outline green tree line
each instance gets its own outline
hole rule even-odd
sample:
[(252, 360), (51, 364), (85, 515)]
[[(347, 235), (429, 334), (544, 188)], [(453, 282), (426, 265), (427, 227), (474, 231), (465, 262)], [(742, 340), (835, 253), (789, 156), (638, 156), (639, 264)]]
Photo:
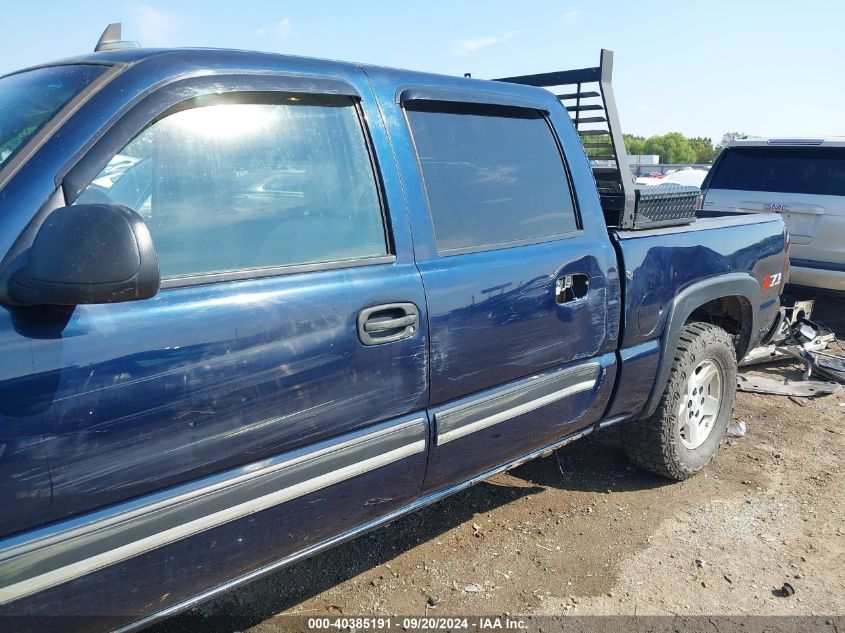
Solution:
[(660, 163), (677, 164), (690, 163), (705, 164), (712, 163), (726, 143), (731, 139), (744, 137), (744, 134), (733, 132), (726, 133), (719, 144), (714, 145), (712, 139), (705, 137), (686, 137), (678, 132), (672, 132), (662, 135), (656, 135), (646, 138), (642, 136), (623, 134), (627, 153), (631, 155), (655, 154), (660, 156)]

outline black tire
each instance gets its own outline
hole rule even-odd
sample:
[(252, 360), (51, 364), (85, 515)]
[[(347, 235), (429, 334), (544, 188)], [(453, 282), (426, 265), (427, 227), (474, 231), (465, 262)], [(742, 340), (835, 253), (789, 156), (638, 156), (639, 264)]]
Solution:
[[(621, 429), (624, 450), (633, 463), (653, 473), (678, 481), (687, 479), (705, 467), (716, 454), (729, 422), (734, 403), (737, 365), (735, 349), (730, 335), (720, 327), (708, 323), (694, 322), (686, 325), (682, 331), (667, 384), (656, 411), (652, 416), (623, 424)], [(690, 432), (679, 416), (682, 404), (681, 397), (687, 398), (690, 375), (703, 365), (714, 367), (720, 372), (721, 388), (717, 414), (713, 416), (708, 437), (696, 448), (689, 448), (683, 443), (689, 440), (682, 434)], [(691, 417), (697, 414), (693, 410)]]

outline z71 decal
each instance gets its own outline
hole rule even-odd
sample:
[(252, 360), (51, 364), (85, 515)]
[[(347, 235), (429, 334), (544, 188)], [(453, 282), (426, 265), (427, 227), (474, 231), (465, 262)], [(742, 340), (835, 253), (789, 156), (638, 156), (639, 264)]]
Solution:
[(776, 273), (778, 274), (767, 275), (764, 279), (762, 285), (762, 289), (766, 290), (780, 285), (782, 277), (782, 273)]

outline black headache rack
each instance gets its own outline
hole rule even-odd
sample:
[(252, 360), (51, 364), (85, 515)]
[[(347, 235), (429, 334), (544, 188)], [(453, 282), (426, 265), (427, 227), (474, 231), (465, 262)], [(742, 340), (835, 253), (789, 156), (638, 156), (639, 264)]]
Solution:
[(630, 169), (611, 84), (613, 60), (613, 51), (602, 49), (599, 67), (561, 71), (496, 79), (500, 81), (547, 88), (556, 88), (555, 94), (572, 119), (591, 164), (607, 225), (624, 229), (642, 229), (663, 226), (688, 224), (695, 219), (695, 201), (699, 192), (698, 188), (672, 184), (653, 186), (637, 185)]

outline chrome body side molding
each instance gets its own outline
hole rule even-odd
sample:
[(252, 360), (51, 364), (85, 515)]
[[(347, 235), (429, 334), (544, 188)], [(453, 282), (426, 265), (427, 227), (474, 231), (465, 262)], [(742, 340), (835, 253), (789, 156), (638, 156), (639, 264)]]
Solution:
[(416, 417), (402, 421), (391, 421), (363, 431), (341, 441), (330, 441), (197, 481), (191, 484), (141, 498), (113, 508), (66, 521), (19, 539), (10, 539), (0, 547), (0, 606), (149, 551), (333, 485), (427, 450), (425, 418)]
[(594, 388), (598, 382), (602, 368), (599, 363), (592, 362), (573, 368), (569, 368), (535, 376), (524, 380), (504, 390), (471, 399), (460, 404), (435, 413), (436, 442), (438, 446), (519, 416), (572, 395)]
[(589, 426), (575, 433), (560, 439), (548, 445), (502, 464), (455, 485), (421, 497), (411, 503), (392, 512), (293, 554), (273, 562), (242, 576), (147, 617), (118, 629), (113, 633), (130, 633), (144, 628), (208, 600), (266, 576), (285, 567), (318, 554), (389, 523), (401, 517), (433, 504), (474, 485), (494, 475), (511, 469), (571, 443), (588, 435), (594, 430), (594, 426)]

